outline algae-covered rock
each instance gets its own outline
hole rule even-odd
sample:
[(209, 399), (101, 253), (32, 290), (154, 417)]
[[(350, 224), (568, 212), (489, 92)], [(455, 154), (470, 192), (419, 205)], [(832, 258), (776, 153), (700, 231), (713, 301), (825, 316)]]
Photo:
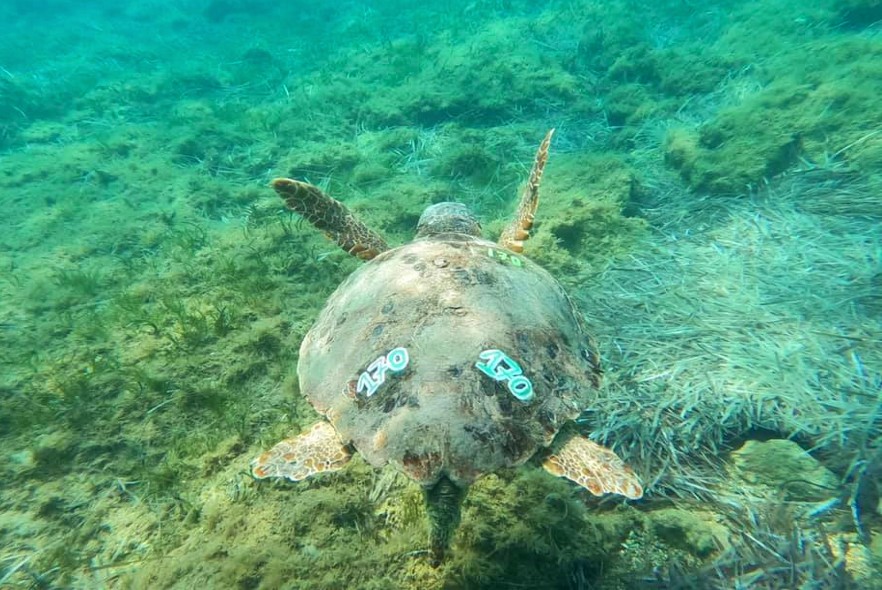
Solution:
[(838, 478), (801, 448), (794, 441), (776, 439), (763, 442), (752, 440), (746, 442), (731, 455), (731, 465), (736, 475), (748, 483), (781, 490), (785, 499), (796, 501), (817, 501), (829, 498), (832, 490), (836, 489), (839, 484)]
[[(684, 505), (680, 508), (664, 507), (648, 510), (639, 515), (627, 531), (627, 537), (620, 545), (620, 552), (605, 564), (604, 579), (620, 578), (626, 580), (633, 580), (636, 572), (648, 572), (660, 582), (674, 573), (695, 570), (717, 558), (731, 552), (735, 538), (723, 523), (721, 516), (699, 504)], [(699, 587), (683, 580), (677, 579), (683, 584), (676, 587), (688, 588)], [(609, 586), (602, 585), (602, 588), (622, 588), (618, 585)]]
[(630, 83), (619, 85), (610, 91), (605, 101), (606, 111), (610, 124), (618, 126), (627, 125), (637, 125), (652, 116), (658, 108), (654, 100), (644, 86), (639, 84)]
[(685, 180), (691, 181), (696, 161), (700, 155), (698, 134), (692, 130), (681, 126), (669, 129), (665, 137), (663, 149), (666, 163), (679, 170)]
[(728, 545), (728, 533), (725, 527), (714, 520), (714, 515), (709, 512), (669, 508), (655, 511), (647, 514), (647, 525), (657, 536), (671, 546), (680, 548), (695, 556), (706, 557)]
[(69, 430), (59, 430), (37, 436), (31, 447), (23, 453), (15, 454), (9, 458), (19, 466), (19, 470), (37, 476), (57, 475), (67, 470), (75, 457), (77, 450), (77, 439)]
[(465, 502), (463, 524), (457, 536), (456, 548), (446, 569), (450, 588), (487, 588), (523, 586), (533, 588), (567, 587), (568, 577), (575, 572), (586, 578), (595, 578), (600, 572), (600, 564), (608, 563), (634, 526), (635, 513), (629, 508), (602, 514), (588, 510), (580, 497), (564, 481), (547, 478), (539, 469), (522, 469), (515, 472), (488, 475), (477, 482)]
[(585, 266), (598, 265), (632, 251), (645, 235), (646, 225), (642, 218), (625, 214), (639, 199), (643, 188), (636, 172), (622, 157), (611, 155), (575, 155), (563, 154), (558, 156), (553, 164), (554, 173), (545, 179), (548, 197), (542, 201), (543, 216), (537, 225), (537, 230), (528, 244), (528, 253), (557, 276), (564, 277), (577, 273)]
[(860, 588), (867, 590), (878, 590), (882, 589), (882, 549), (882, 536), (874, 535), (869, 545), (861, 543), (845, 542), (846, 549), (844, 557), (846, 569)]

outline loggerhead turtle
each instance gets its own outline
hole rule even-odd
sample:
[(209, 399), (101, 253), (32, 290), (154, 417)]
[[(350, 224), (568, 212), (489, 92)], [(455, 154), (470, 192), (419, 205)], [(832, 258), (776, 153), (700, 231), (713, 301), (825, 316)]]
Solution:
[(446, 202), (429, 206), (421, 216), (414, 241), (392, 249), (341, 204), (310, 184), (280, 177), (271, 184), (287, 205), (353, 255), (367, 261), (336, 289), (301, 344), (298, 370), (300, 390), (324, 418), (293, 438), (282, 441), (253, 461), (251, 470), (256, 478), (278, 477), (295, 481), (342, 468), (355, 449), (375, 468), (391, 463), (423, 487), (430, 524), (430, 547), (433, 563), (439, 563), (460, 520), (460, 505), (469, 485), (483, 474), (522, 464), (541, 451), (545, 470), (576, 482), (595, 495), (615, 492), (633, 500), (643, 496), (639, 480), (615, 453), (564, 427), (592, 403), (601, 375), (598, 355), (569, 296), (547, 271), (520, 255), (533, 223), (539, 189), (553, 129), (540, 145), (515, 217), (496, 244), (481, 237), (479, 224), (463, 204)]

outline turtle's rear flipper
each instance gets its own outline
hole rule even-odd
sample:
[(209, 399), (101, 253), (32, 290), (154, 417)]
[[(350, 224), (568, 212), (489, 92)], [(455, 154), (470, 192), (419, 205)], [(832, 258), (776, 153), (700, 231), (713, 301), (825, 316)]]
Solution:
[(466, 494), (466, 490), (450, 481), (445, 475), (438, 482), (431, 487), (423, 488), (430, 528), (430, 562), (433, 567), (438, 567), (444, 559), (452, 537), (460, 522), (462, 501)]
[(297, 481), (305, 479), (317, 473), (336, 471), (349, 461), (351, 454), (345, 445), (341, 442), (334, 429), (329, 423), (323, 421), (317, 423), (297, 436), (280, 442), (252, 462), (252, 474), (259, 479), (277, 477)]
[(501, 246), (518, 253), (523, 252), (523, 242), (529, 238), (538, 204), (539, 192), (539, 187), (544, 168), (548, 158), (548, 150), (554, 129), (550, 129), (547, 133), (537, 152), (527, 184), (524, 188), (515, 218), (502, 233), (498, 241)]
[(612, 451), (588, 439), (578, 435), (572, 435), (555, 445), (551, 453), (544, 460), (543, 467), (552, 474), (570, 479), (597, 496), (609, 493), (616, 493), (631, 499), (640, 499), (643, 494), (642, 486), (633, 471)]
[(286, 178), (278, 178), (272, 181), (272, 186), (285, 202), (288, 208), (296, 212), (329, 237), (348, 253), (364, 260), (369, 260), (389, 248), (381, 237), (356, 218), (343, 204), (324, 193), (319, 188), (307, 183)]

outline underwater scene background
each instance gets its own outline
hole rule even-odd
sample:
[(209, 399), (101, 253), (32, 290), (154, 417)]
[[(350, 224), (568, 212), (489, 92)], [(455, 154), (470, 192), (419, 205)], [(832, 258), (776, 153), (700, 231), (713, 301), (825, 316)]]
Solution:
[[(879, 490), (882, 464), (882, 6), (879, 0), (709, 0), (705, 2), (617, 0), (288, 1), (186, 0), (113, 1), (5, 0), (0, 9), (0, 588), (569, 588), (882, 588)], [(448, 560), (434, 569), (425, 557), (427, 525), (420, 487), (392, 469), (374, 470), (358, 457), (336, 474), (288, 485), (253, 481), (248, 464), (263, 448), (312, 424), (318, 417), (297, 389), (298, 345), (333, 289), (360, 264), (285, 209), (267, 184), (276, 175), (308, 180), (328, 191), (396, 245), (409, 240), (424, 206), (449, 198), (468, 204), (495, 238), (510, 217), (540, 139), (556, 127), (535, 230), (524, 253), (553, 273), (573, 296), (599, 343), (606, 376), (598, 402), (581, 415), (578, 428), (631, 463), (647, 488), (643, 500), (599, 499), (532, 464), (485, 476), (471, 488)]]

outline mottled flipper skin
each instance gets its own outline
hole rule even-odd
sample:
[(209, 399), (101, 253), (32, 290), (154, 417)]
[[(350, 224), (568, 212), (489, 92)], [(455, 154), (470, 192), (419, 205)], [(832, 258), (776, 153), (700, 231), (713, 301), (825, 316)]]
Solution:
[(385, 240), (356, 218), (343, 204), (324, 193), (319, 188), (307, 183), (286, 178), (279, 178), (272, 181), (272, 186), (285, 202), (288, 208), (296, 212), (318, 229), (322, 231), (348, 253), (362, 260), (371, 260), (380, 253), (389, 249)]
[(498, 243), (511, 251), (519, 253), (523, 252), (523, 242), (529, 239), (539, 201), (539, 187), (541, 179), (548, 157), (548, 152), (554, 129), (550, 129), (547, 133), (536, 154), (533, 166), (527, 183), (522, 194), (515, 217), (502, 233)]
[(543, 467), (550, 473), (570, 479), (596, 496), (612, 493), (619, 494), (633, 500), (640, 499), (643, 495), (642, 486), (633, 471), (612, 451), (584, 437), (577, 435), (559, 435), (551, 452), (543, 462)]
[(257, 458), (252, 463), (252, 474), (259, 479), (274, 477), (287, 479), (293, 481), (300, 481), (318, 473), (337, 471), (347, 463), (351, 457), (350, 451), (340, 440), (334, 428), (328, 422), (320, 421), (298, 435), (280, 442)]

